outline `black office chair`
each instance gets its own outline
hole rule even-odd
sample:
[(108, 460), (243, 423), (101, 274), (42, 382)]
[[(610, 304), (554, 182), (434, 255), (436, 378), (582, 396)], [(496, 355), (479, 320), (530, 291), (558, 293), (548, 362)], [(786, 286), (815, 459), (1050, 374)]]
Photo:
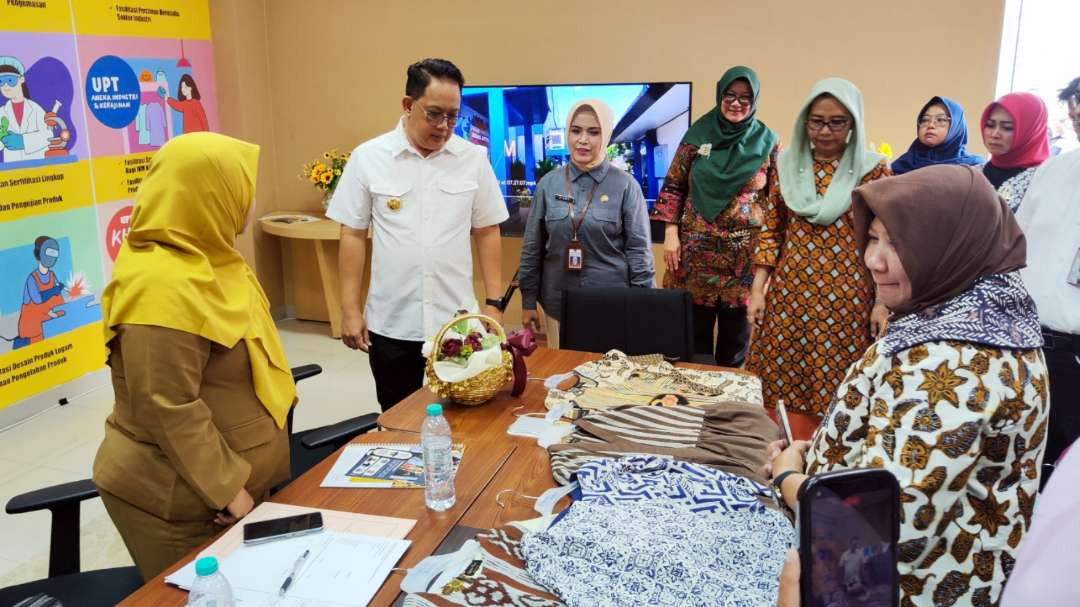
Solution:
[[(352, 418), (330, 425), (298, 432), (292, 432), (295, 407), (289, 411), (287, 423), (290, 433), (290, 450), (291, 478), (273, 489), (274, 493), (349, 442), (355, 437), (377, 428), (378, 413), (372, 413)], [(295, 382), (320, 374), (323, 370), (318, 364), (311, 364), (292, 368)]]
[(625, 287), (599, 287), (595, 288), (575, 288), (564, 290), (562, 298), (562, 318), (560, 324), (560, 348), (603, 353), (614, 348), (630, 355), (661, 354), (670, 361), (692, 361), (694, 356), (692, 300), (689, 291), (676, 289), (656, 289)]
[[(57, 599), (64, 605), (113, 606), (144, 584), (136, 567), (132, 566), (81, 572), (79, 530), (81, 502), (99, 495), (92, 481), (85, 479), (20, 494), (10, 499), (5, 508), (9, 515), (48, 509), (52, 513), (48, 578), (0, 589), (0, 606), (12, 605), (42, 592)], [(293, 410), (288, 416), (292, 477), (297, 477), (354, 437), (377, 427), (377, 413), (351, 418), (340, 423), (292, 434)], [(319, 365), (311, 364), (292, 368), (295, 383), (319, 374), (323, 371)]]

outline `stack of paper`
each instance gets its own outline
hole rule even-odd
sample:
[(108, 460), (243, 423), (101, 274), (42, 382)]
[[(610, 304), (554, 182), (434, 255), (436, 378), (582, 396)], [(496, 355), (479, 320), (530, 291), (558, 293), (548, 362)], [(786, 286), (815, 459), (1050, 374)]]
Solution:
[[(252, 545), (243, 545), (241, 524), (309, 512), (313, 509), (265, 502), (203, 552), (200, 556), (217, 556), (221, 572), (228, 579), (238, 603), (246, 606), (263, 605), (299, 606), (304, 605), (364, 605), (373, 597), (410, 544), (404, 538), (416, 522), (411, 520), (322, 510), (325, 530), (315, 534)], [(194, 563), (190, 563), (165, 579), (167, 583), (189, 589), (195, 578)], [(284, 597), (279, 597), (278, 592), (297, 559), (306, 549), (311, 552), (298, 576)]]

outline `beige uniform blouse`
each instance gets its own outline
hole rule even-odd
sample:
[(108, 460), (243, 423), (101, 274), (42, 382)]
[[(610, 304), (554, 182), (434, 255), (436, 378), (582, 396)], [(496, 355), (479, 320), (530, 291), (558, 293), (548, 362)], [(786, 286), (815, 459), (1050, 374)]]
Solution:
[(108, 356), (115, 395), (115, 409), (106, 422), (106, 434), (93, 465), (93, 481), (100, 488), (164, 520), (183, 521), (209, 520), (244, 488), (257, 500), (290, 475), (288, 430), (279, 428), (255, 395), (246, 346), (241, 342), (231, 349), (193, 334), (157, 326), (119, 325)]

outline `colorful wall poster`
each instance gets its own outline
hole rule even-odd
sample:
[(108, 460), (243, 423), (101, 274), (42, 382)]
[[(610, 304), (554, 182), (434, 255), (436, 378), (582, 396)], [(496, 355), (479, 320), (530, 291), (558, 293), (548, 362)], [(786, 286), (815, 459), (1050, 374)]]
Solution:
[(133, 205), (133, 200), (121, 200), (100, 204), (96, 206), (99, 230), (99, 244), (103, 263), (104, 279), (106, 283), (111, 279), (113, 266), (122, 244), (130, 228), (130, 222)]
[(95, 214), (93, 208), (83, 208), (0, 223), (0, 299), (0, 402), (10, 403), (76, 377), (101, 366), (104, 360), (100, 305), (97, 296), (103, 284), (102, 269)]
[(8, 29), (0, 33), (0, 409), (104, 367), (105, 357), (100, 299), (123, 240), (129, 232), (133, 201), (154, 153), (168, 140), (187, 132), (218, 129), (216, 89), (207, 0), (19, 0), (0, 3), (0, 17)]
[(216, 95), (211, 43), (205, 40), (184, 41), (148, 38), (121, 38), (98, 36), (79, 36), (78, 49), (83, 67), (82, 79), (85, 84), (94, 172), (96, 201), (101, 203), (133, 196), (149, 166), (149, 159), (166, 141), (182, 133), (218, 129)]
[(0, 32), (0, 168), (0, 221), (11, 221), (43, 213), (59, 212), (91, 204), (89, 152), (74, 37), (69, 34), (6, 32)]

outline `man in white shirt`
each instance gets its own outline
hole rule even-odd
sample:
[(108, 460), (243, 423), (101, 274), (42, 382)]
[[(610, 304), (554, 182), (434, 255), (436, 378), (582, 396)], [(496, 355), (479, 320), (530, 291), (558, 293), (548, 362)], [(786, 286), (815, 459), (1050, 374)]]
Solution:
[[(404, 112), (395, 129), (358, 146), (349, 158), (327, 212), (328, 217), (342, 224), (339, 260), (342, 300), (342, 340), (346, 346), (368, 352), (380, 405), (384, 411), (422, 386), (424, 363), (420, 347), (461, 309), (476, 311), (470, 238), (475, 241), (487, 299), (484, 313), (501, 321), (501, 238), (498, 225), (509, 216), (485, 149), (452, 134), (458, 119), (464, 78), (456, 66), (443, 59), (426, 59), (408, 66)], [(372, 229), (371, 277), (366, 303), (360, 299), (368, 228)]]
[[(1054, 463), (1065, 448), (1080, 436), (1080, 149), (1051, 158), (1038, 168), (1016, 217), (1027, 238), (1027, 266), (1021, 270), (1021, 275), (1037, 306), (1045, 340), (1044, 351), (1049, 374), (1050, 413), (1044, 462)], [(1075, 108), (1077, 90), (1066, 97), (1072, 99), (1071, 111)]]

